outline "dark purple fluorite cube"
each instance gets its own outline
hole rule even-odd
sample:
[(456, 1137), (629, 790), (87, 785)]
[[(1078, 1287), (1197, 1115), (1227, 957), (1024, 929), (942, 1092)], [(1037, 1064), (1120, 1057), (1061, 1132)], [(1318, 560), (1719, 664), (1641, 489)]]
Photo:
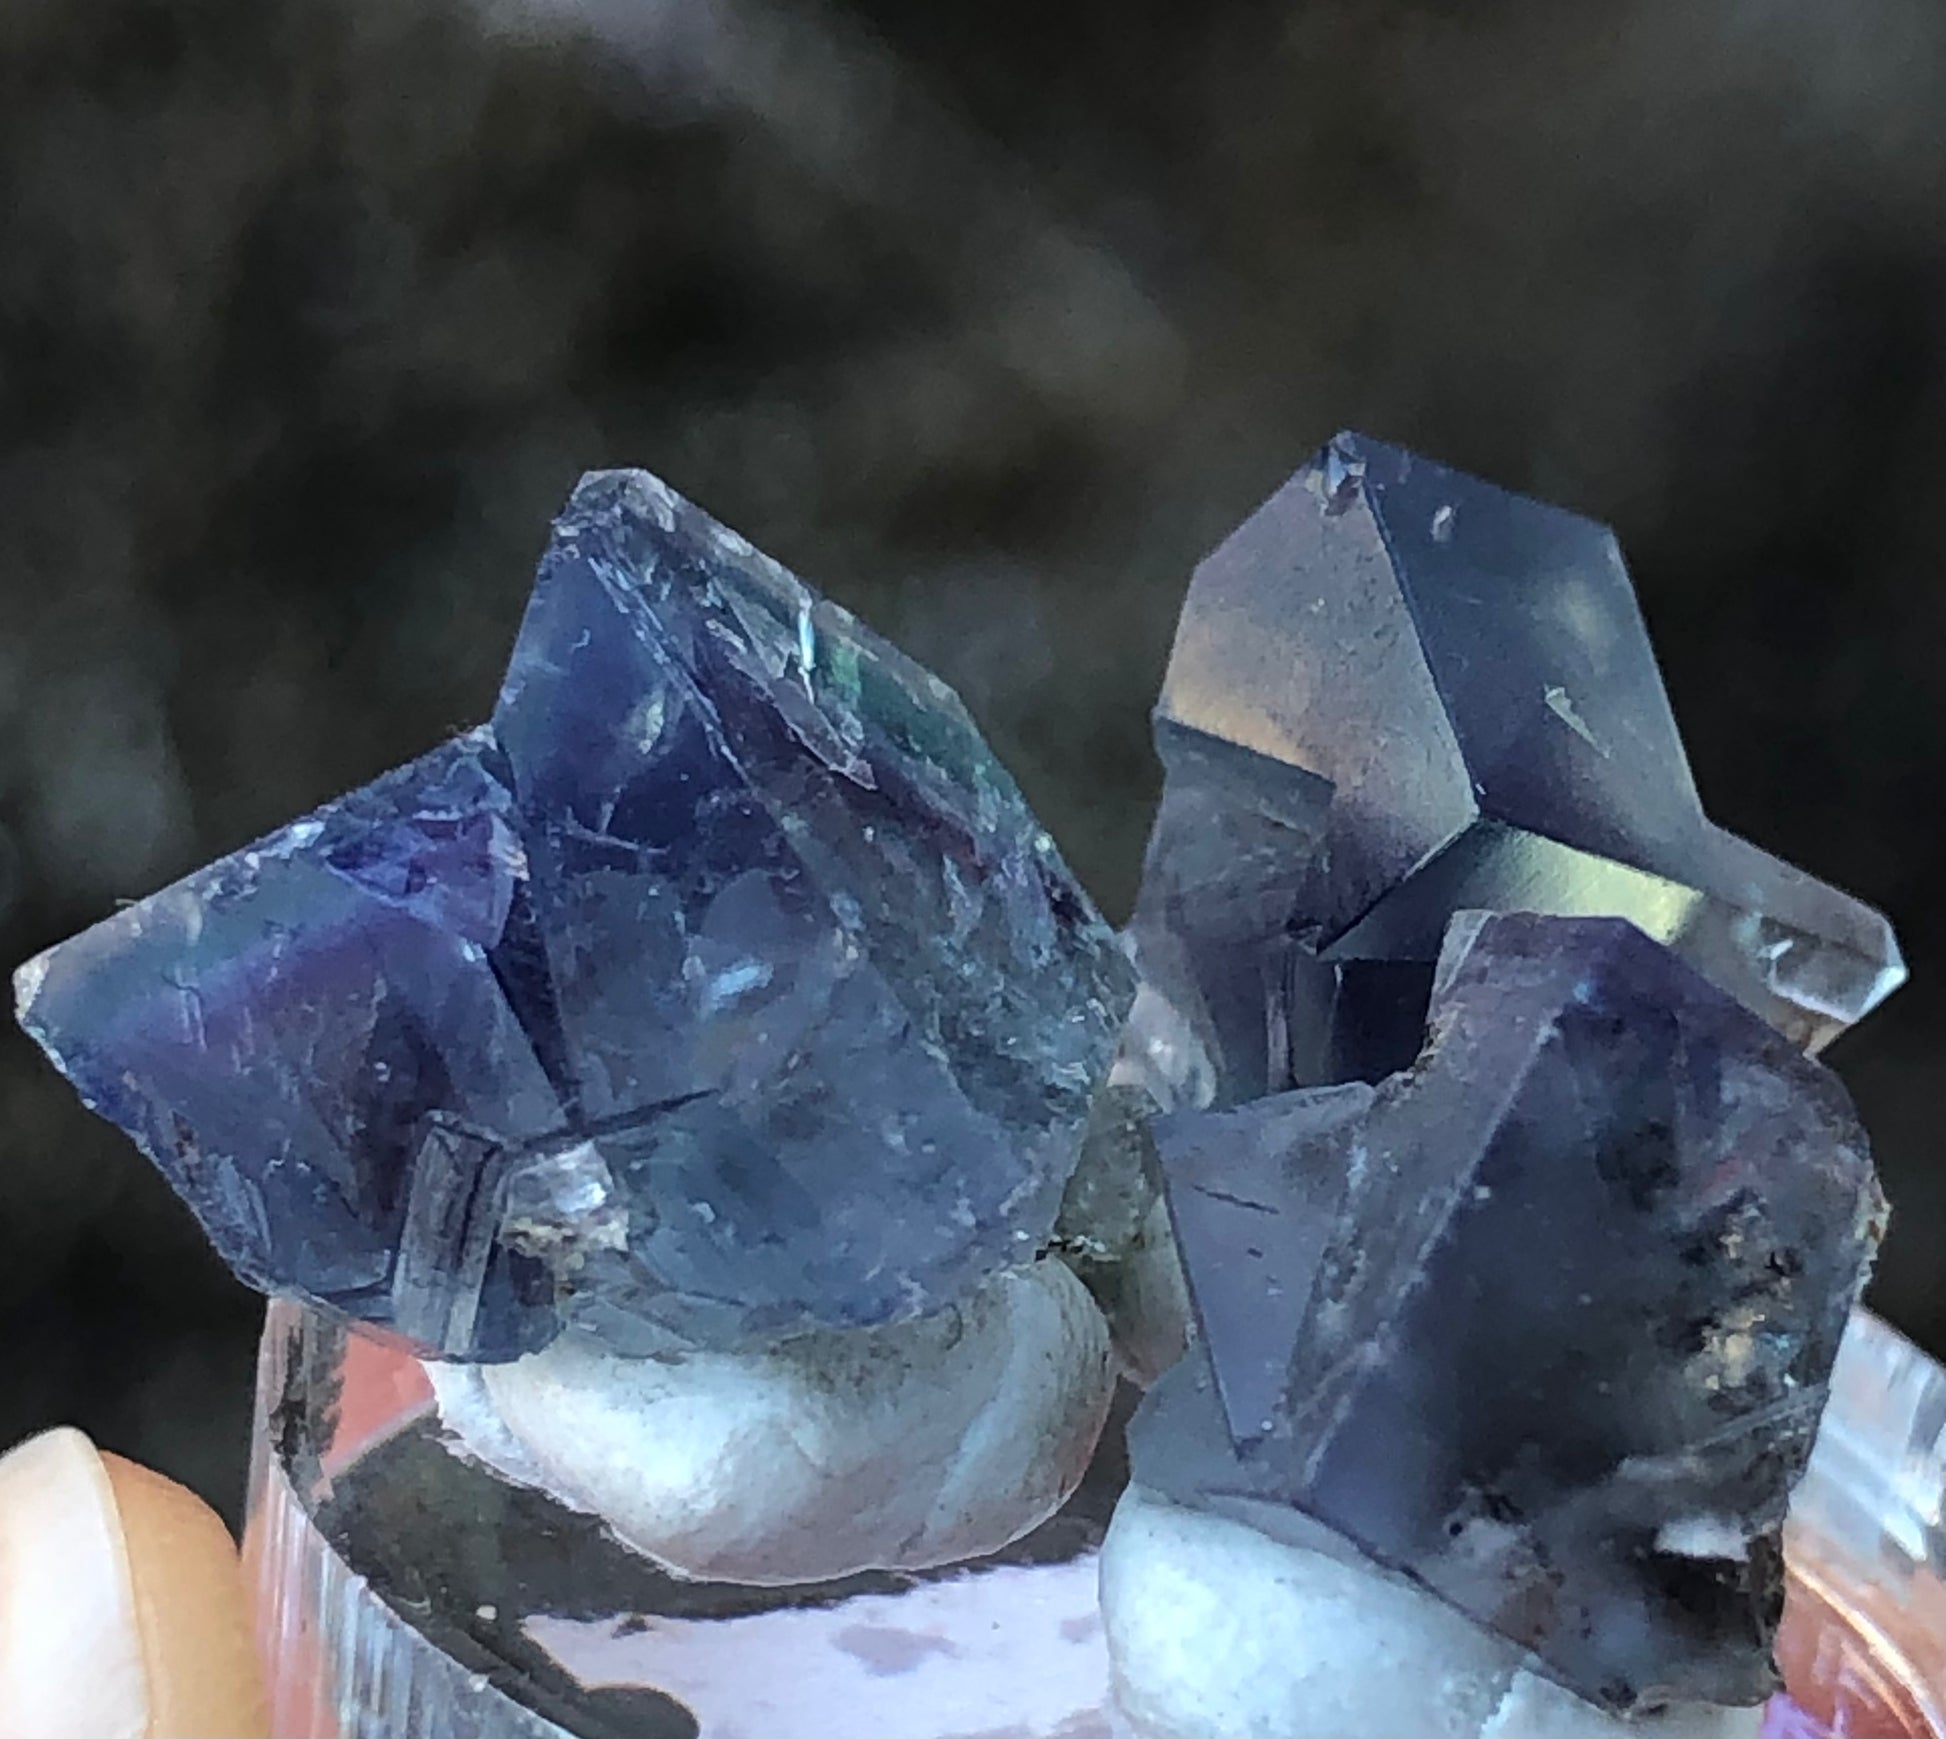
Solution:
[(1805, 1464), (1843, 1324), (1867, 1274), (1884, 1216), (1863, 1133), (1837, 1078), (1667, 949), (1622, 920), (1467, 914), (1457, 921), (1434, 995), (1425, 1050), (1410, 1069), (1379, 1084), (1300, 1090), (1222, 1112), (1182, 1113), (1157, 1124), (1165, 1187), (1202, 1333), (1200, 1347), (1155, 1392), (1135, 1428), (1136, 1478), (1277, 1532), (1325, 1524), (1524, 1647), (1580, 1694), (1621, 1708), (1666, 1697), (1749, 1704), (1773, 1687), (1768, 1645), (1781, 1598), (1781, 1526), (1790, 1489)]

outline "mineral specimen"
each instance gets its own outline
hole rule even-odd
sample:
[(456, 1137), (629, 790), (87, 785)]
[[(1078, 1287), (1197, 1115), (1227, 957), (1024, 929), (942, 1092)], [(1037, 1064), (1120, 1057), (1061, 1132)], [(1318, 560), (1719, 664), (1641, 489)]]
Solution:
[[(1110, 1310), (1122, 1370), (1154, 1383), (1131, 1430), (1132, 1481), (1104, 1559), (1104, 1615), (1130, 1704), (1155, 1731), (1295, 1730), (1305, 1686), (1356, 1693), (1344, 1720), (1501, 1735), (1558, 1730), (1739, 1730), (1772, 1683), (1783, 1520), (1884, 1215), (1861, 1131), (1816, 1051), (1904, 976), (1886, 921), (1706, 820), (1613, 538), (1601, 527), (1355, 436), (1340, 436), (1197, 570), (1154, 721), (1166, 777), (1129, 939), (1142, 984), (949, 690), (644, 473), (589, 476), (556, 526), (492, 721), (31, 961), (18, 975), (22, 1019), (90, 1103), (144, 1146), (243, 1276), (490, 1368), (440, 1373), (448, 1428), (512, 1483), (539, 1483), (676, 1571), (772, 1584), (981, 1552), (1033, 1525), (1071, 1491), (1107, 1408)], [(1430, 1682), (1367, 1687), (1406, 1635), (1433, 1652)], [(1185, 1645), (1176, 1593), (1232, 1646)], [(1326, 1611), (1356, 1615), (1341, 1647), (1318, 1628)]]
[(1383, 1077), (1415, 1052), (1440, 939), (1453, 912), (1473, 908), (1630, 917), (1804, 1047), (1814, 1051), (1896, 988), (1905, 971), (1884, 918), (1706, 821), (1618, 548), (1606, 528), (1360, 436), (1339, 435), (1196, 570), (1155, 716), (1166, 781), (1134, 927), (1145, 977), (1185, 1008), (1211, 1049), (1225, 1103), (1294, 1085)]
[(1152, 1391), (1133, 1429), (1134, 1477), (1145, 1487), (1303, 1545), (1327, 1528), (1534, 1655), (1581, 1696), (1616, 1709), (1680, 1699), (1747, 1705), (1774, 1688), (1767, 1646), (1781, 1603), (1781, 1524), (1790, 1488), (1804, 1467), (1845, 1318), (1864, 1281), (1884, 1216), (1862, 1132), (1835, 1077), (1671, 952), (1623, 920), (1465, 914), (1440, 965), (1426, 1049), (1411, 1069), (1379, 1084), (1300, 1090), (1229, 1110), (1180, 1113), (1157, 1128), (1167, 1197), (1202, 1333), (1198, 1349)]
[(644, 472), (586, 477), (554, 530), (492, 723), (112, 917), (20, 969), (20, 1017), (91, 1106), (130, 1133), (183, 1195), (240, 1276), (394, 1329), (442, 1355), (505, 1358), (545, 1343), (568, 1316), (620, 1347), (673, 1332), (706, 1344), (908, 1319), (968, 1293), (993, 1271), (1030, 1259), (1050, 1234), (1092, 1096), (1133, 990), (1125, 958), (949, 689)]

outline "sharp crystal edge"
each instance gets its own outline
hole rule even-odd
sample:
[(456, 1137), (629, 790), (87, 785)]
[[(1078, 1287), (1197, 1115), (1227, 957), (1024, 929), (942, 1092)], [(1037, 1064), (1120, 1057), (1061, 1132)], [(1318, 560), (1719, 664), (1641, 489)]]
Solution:
[(1226, 1103), (1293, 1085), (1384, 1077), (1414, 1053), (1447, 920), (1466, 908), (1628, 917), (1808, 1050), (1816, 1051), (1902, 983), (1906, 969), (1883, 916), (1715, 826), (1705, 817), (1620, 552), (1608, 528), (1356, 434), (1334, 439), (1196, 569), (1155, 713), (1165, 784), (1132, 928), (1146, 979), (1180, 1005), (1210, 1050)]
[(1618, 1710), (1684, 1700), (1746, 1706), (1776, 1687), (1769, 1645), (1781, 1610), (1783, 1513), (1808, 1456), (1843, 1326), (1867, 1275), (1885, 1218), (1864, 1135), (1836, 1076), (1627, 921), (1515, 914), (1472, 918), (1442, 967), (1424, 1054), (1385, 1082), (1297, 1090), (1224, 1110), (1178, 1113), (1156, 1124), (1165, 1191), (1201, 1331), (1194, 1351), (1151, 1391), (1131, 1431), (1135, 1480), (1302, 1545), (1322, 1524), (1538, 1657), (1547, 1671), (1583, 1697)]
[(502, 1359), (545, 1343), (569, 1317), (625, 1350), (679, 1337), (713, 1345), (910, 1318), (966, 1295), (990, 1271), (1033, 1256), (1049, 1236), (1088, 1111), (1134, 989), (1126, 958), (948, 687), (645, 472), (585, 477), (555, 527), (491, 722), (121, 912), (31, 961), (16, 975), (20, 1019), (93, 1109), (128, 1132), (171, 1181), (241, 1278), (394, 1330), (436, 1355)]

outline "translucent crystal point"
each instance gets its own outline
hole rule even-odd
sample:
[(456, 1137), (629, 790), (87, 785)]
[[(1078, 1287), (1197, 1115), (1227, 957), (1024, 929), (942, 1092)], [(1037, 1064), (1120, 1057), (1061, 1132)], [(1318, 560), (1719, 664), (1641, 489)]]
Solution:
[(646, 473), (587, 477), (555, 528), (492, 723), (114, 916), (21, 969), (21, 1018), (92, 1106), (128, 1131), (171, 1179), (245, 1280), (332, 1306), (446, 1354), (504, 1358), (547, 1339), (567, 1313), (623, 1345), (669, 1332), (711, 1342), (913, 1317), (962, 1295), (993, 1269), (1031, 1257), (1047, 1238), (1133, 987), (1126, 960), (954, 695), (941, 683)]
[(1884, 1219), (1863, 1133), (1837, 1079), (1682, 960), (1625, 921), (1519, 915), (1470, 917), (1441, 966), (1424, 1054), (1385, 1083), (1302, 1090), (1226, 1111), (1177, 1113), (1156, 1126), (1166, 1193), (1202, 1334), (1197, 1352), (1163, 1382), (1135, 1429), (1137, 1479), (1295, 1539), (1322, 1524), (1536, 1654), (1571, 1690), (1617, 1708), (1670, 1697), (1744, 1705), (1767, 1695), (1781, 1586), (1780, 1532), (1788, 1494), (1806, 1461), (1844, 1321), (1865, 1279)]
[[(1806, 1049), (1816, 1050), (1896, 988), (1905, 970), (1883, 916), (1717, 828), (1705, 819), (1621, 555), (1607, 528), (1375, 441), (1339, 435), (1196, 570), (1155, 716), (1167, 783), (1135, 928), (1145, 963), (1202, 1024), (1220, 1053), (1230, 1100), (1295, 1080), (1376, 1079), (1410, 1058), (1446, 921), (1465, 908), (1624, 916), (1673, 948)], [(1226, 909), (1241, 901), (1257, 934), (1281, 939), (1254, 1017), (1238, 1008), (1238, 976), (1217, 958), (1244, 922)], [(1249, 835), (1234, 871), (1186, 876), (1175, 812), (1191, 801), (1205, 812), (1204, 833)], [(1226, 759), (1251, 765), (1247, 792), (1208, 779), (1206, 768)]]

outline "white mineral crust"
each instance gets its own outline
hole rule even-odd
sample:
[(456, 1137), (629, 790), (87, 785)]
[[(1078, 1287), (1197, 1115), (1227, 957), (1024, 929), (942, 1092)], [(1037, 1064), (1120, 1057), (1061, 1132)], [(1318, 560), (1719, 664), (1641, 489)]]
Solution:
[(1572, 1695), (1528, 1667), (1523, 1651), (1483, 1630), (1428, 1593), (1344, 1551), (1306, 1549), (1276, 1541), (1245, 1523), (1178, 1506), (1140, 1487), (1129, 1488), (1116, 1511), (1101, 1557), (1101, 1597), (1118, 1731), (1145, 1739), (1593, 1739), (1755, 1739), (1763, 1712), (1688, 1703), (1634, 1719), (1618, 1718)]
[(587, 1337), (569, 1333), (541, 1352), (501, 1366), (430, 1365), (444, 1426), (461, 1453), (602, 1519), (619, 1538), (682, 1576), (766, 1585), (819, 1581), (868, 1568), (922, 1568), (994, 1551), (1051, 1515), (1079, 1483), (1106, 1417), (1113, 1381), (1106, 1324), (1079, 1279), (1051, 1259), (997, 1274), (959, 1308), (886, 1328), (811, 1333), (766, 1349), (725, 1353), (685, 1349), (650, 1358), (623, 1358)]

